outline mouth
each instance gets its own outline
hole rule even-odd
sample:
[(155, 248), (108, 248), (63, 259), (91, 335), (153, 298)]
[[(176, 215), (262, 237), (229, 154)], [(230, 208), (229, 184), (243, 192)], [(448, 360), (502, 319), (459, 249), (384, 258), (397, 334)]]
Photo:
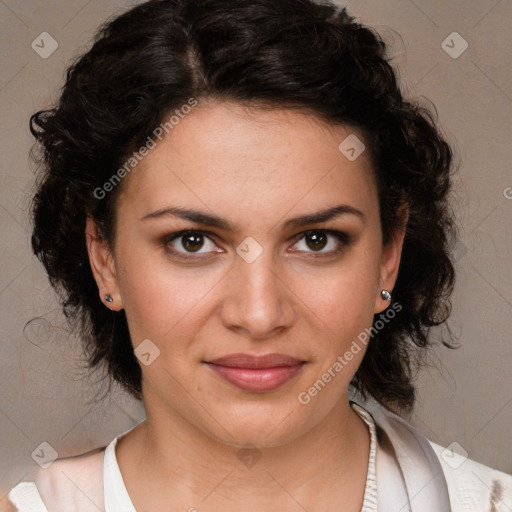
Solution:
[(210, 361), (204, 361), (216, 374), (233, 385), (245, 391), (257, 393), (270, 392), (284, 385), (297, 375), (306, 362), (283, 354), (269, 354), (262, 356), (254, 356), (247, 354), (232, 354)]

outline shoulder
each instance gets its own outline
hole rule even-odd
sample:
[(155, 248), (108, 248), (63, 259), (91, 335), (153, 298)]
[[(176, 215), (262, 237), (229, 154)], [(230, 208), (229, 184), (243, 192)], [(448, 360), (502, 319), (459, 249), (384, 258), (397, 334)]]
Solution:
[(447, 483), (452, 507), (454, 512), (479, 511), (486, 510), (498, 512), (512, 510), (512, 475), (499, 471), (458, 454), (449, 448), (445, 448), (429, 441), (441, 464)]
[(46, 469), (41, 469), (36, 472), (32, 481), (19, 483), (9, 492), (6, 511), (11, 512), (85, 512), (92, 511), (96, 512), (104, 510), (103, 493), (103, 472), (104, 448), (99, 448), (79, 456), (59, 459)]
[(411, 479), (423, 467), (428, 469), (425, 475), (429, 474), (438, 481), (437, 494), (441, 491), (446, 492), (452, 512), (512, 512), (512, 475), (499, 471), (457, 454), (450, 447), (445, 448), (432, 442), (401, 417), (385, 408), (371, 398), (361, 402), (374, 417), (377, 425), (391, 442), (394, 450), (394, 455), (403, 474)]

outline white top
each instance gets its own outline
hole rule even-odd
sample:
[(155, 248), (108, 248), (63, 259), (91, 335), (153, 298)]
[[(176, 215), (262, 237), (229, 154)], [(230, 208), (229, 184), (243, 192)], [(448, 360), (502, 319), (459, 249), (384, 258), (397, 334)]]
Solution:
[[(115, 448), (118, 440), (136, 427), (132, 427), (131, 429), (115, 437), (105, 449), (103, 464), (103, 473), (105, 512), (137, 512), (131, 500), (125, 485), (116, 457)], [(375, 424), (371, 414), (358, 405), (352, 402), (352, 407), (369, 427), (370, 437), (370, 448), (368, 468), (362, 508), (360, 512), (377, 512), (376, 458), (378, 445)], [(9, 494), (10, 499), (20, 512), (49, 512), (44, 503), (34, 482), (21, 482)]]
[[(360, 401), (366, 408), (352, 402), (352, 407), (369, 427), (370, 439), (370, 450), (365, 490), (361, 512), (488, 512), (512, 512), (512, 476), (485, 466), (469, 459), (455, 461), (453, 453), (429, 441), (401, 418), (373, 403)], [(99, 512), (136, 512), (125, 485), (116, 459), (115, 448), (118, 440), (135, 427), (114, 438), (104, 450), (97, 450), (84, 455), (56, 461), (47, 469), (40, 471), (34, 481), (20, 483), (10, 491), (8, 497), (14, 508), (0, 509), (0, 512)]]
[(121, 436), (117, 436), (107, 447), (105, 451), (103, 481), (104, 479), (105, 505), (105, 512), (115, 512), (119, 511), (128, 512), (137, 512), (129, 496), (120, 471), (115, 453), (115, 448), (117, 441)]

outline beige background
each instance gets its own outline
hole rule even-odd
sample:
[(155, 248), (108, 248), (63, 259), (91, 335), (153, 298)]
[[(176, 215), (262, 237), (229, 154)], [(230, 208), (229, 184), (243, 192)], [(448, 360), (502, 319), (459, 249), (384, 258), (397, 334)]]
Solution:
[[(460, 167), (457, 179), (456, 207), (463, 230), (456, 250), (458, 278), (451, 329), (460, 336), (462, 347), (457, 352), (440, 347), (431, 353), (432, 368), (419, 376), (420, 397), (412, 422), (434, 441), (446, 446), (456, 441), (473, 459), (512, 473), (512, 441), (509, 434), (512, 421), (512, 346), (510, 334), (512, 311), (512, 198), (511, 148), (512, 112), (511, 32), (512, 4), (509, 0), (452, 1), (388, 0), (351, 0), (348, 8), (364, 22), (372, 24), (394, 45), (393, 52), (406, 92), (430, 98), (437, 107), (440, 123), (449, 140), (456, 144)], [(98, 374), (88, 378), (81, 366), (77, 341), (68, 339), (63, 318), (40, 264), (30, 253), (29, 242), (28, 198), (33, 184), (33, 167), (27, 158), (32, 142), (28, 129), (28, 116), (56, 100), (69, 59), (85, 49), (98, 24), (112, 14), (123, 10), (131, 4), (123, 1), (78, 0), (58, 1), (0, 0), (0, 104), (2, 112), (0, 214), (0, 336), (0, 488), (8, 488), (23, 478), (34, 463), (30, 454), (43, 442), (48, 442), (62, 456), (80, 453), (106, 443), (144, 417), (143, 407), (118, 390), (101, 400), (94, 397), (105, 390)], [(59, 43), (56, 51), (44, 60), (30, 46), (42, 32), (47, 32)], [(443, 50), (441, 43), (455, 30), (470, 44), (456, 60)], [(457, 39), (446, 41), (456, 51), (462, 47)], [(27, 320), (41, 317), (24, 330)]]

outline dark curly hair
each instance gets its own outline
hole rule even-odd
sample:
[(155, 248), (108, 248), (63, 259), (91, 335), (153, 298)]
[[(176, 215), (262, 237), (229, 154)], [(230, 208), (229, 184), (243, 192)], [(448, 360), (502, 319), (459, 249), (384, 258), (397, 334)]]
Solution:
[(51, 283), (59, 294), (69, 324), (79, 328), (90, 368), (106, 365), (111, 383), (116, 380), (137, 398), (141, 398), (141, 369), (133, 351), (124, 310), (112, 313), (99, 299), (97, 286), (91, 271), (85, 240), (86, 216), (92, 216), (112, 249), (115, 242), (116, 202), (122, 183), (101, 199), (94, 191), (103, 186), (136, 148), (140, 147), (167, 116), (192, 98), (228, 100), (261, 108), (296, 109), (311, 112), (329, 123), (354, 127), (362, 134), (372, 157), (378, 192), (384, 244), (401, 225), (405, 206), (409, 212), (401, 265), (392, 298), (402, 306), (401, 312), (374, 335), (352, 383), (365, 397), (367, 393), (392, 410), (410, 410), (415, 400), (413, 377), (416, 359), (432, 344), (428, 337), (430, 327), (444, 323), (450, 313), (450, 296), (454, 283), (454, 270), (449, 251), (455, 228), (449, 201), (452, 150), (440, 133), (430, 109), (402, 97), (395, 72), (387, 56), (387, 46), (379, 35), (333, 4), (299, 0), (148, 0), (103, 25), (90, 49), (69, 67), (59, 101), (54, 108), (37, 112), (31, 118), (31, 131), (43, 150), (34, 156), (42, 167), (31, 209), (34, 225), (31, 242), (34, 252), (44, 265)]

